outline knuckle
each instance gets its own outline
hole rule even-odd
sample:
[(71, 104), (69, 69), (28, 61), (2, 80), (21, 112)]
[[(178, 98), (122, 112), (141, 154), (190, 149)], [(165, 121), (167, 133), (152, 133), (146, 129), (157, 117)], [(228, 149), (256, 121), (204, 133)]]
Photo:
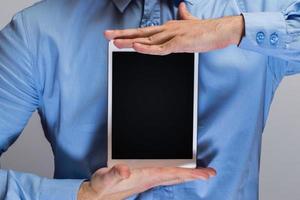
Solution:
[(205, 173), (204, 178), (205, 180), (209, 179), (209, 174), (207, 173)]
[(142, 176), (148, 177), (152, 175), (151, 170), (147, 168), (143, 169), (141, 169), (141, 172)]
[(151, 174), (148, 169), (142, 169), (141, 172), (145, 177), (149, 176)]
[(206, 180), (209, 178), (209, 174), (208, 173), (204, 173), (200, 175), (202, 176), (199, 178)]
[(114, 35), (119, 35), (120, 34), (120, 30), (115, 30), (114, 33)]
[(118, 30), (117, 33), (119, 35), (123, 35), (124, 33), (124, 31), (122, 30)]
[(138, 34), (144, 34), (144, 29), (142, 28), (138, 28), (137, 31)]
[(172, 21), (168, 21), (164, 26), (165, 31), (167, 29), (168, 29), (173, 26), (174, 23)]
[(178, 183), (182, 183), (186, 181), (185, 180), (183, 177), (177, 177), (175, 181)]
[(162, 53), (166, 51), (167, 50), (167, 46), (165, 45), (160, 45), (158, 49), (159, 52)]
[(155, 174), (164, 174), (165, 171), (164, 168), (160, 167), (155, 168), (153, 169)]
[(119, 176), (120, 172), (118, 166), (114, 166), (111, 170), (112, 175), (115, 176)]
[(174, 38), (174, 42), (177, 44), (182, 41), (185, 37), (185, 33), (182, 33), (178, 35)]
[(166, 23), (167, 24), (173, 24), (177, 21), (175, 20), (171, 20)]
[(146, 39), (148, 39), (148, 43), (149, 41), (150, 43), (154, 41), (154, 40), (153, 36), (150, 36)]
[(164, 45), (160, 47), (159, 52), (161, 55), (167, 55), (171, 53), (171, 49), (168, 45)]

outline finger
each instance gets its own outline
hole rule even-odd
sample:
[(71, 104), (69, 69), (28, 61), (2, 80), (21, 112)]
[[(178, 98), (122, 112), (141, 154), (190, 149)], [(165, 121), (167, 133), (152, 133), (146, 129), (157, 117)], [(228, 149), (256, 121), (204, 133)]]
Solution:
[(149, 45), (155, 45), (162, 44), (169, 40), (175, 36), (176, 35), (172, 33), (163, 32), (147, 37), (143, 38), (127, 39), (118, 39), (114, 40), (114, 44), (119, 48), (132, 48), (134, 43), (137, 43)]
[(170, 169), (173, 170), (169, 172), (174, 176), (175, 179), (180, 178), (184, 180), (199, 179), (207, 180), (210, 176), (210, 172), (211, 170), (207, 168), (201, 169), (189, 169), (183, 168), (177, 167), (179, 168)]
[(104, 194), (105, 193), (113, 187), (123, 180), (128, 179), (129, 175), (130, 177), (130, 172), (129, 168), (125, 165), (117, 165), (113, 167), (109, 169), (110, 168), (103, 168), (96, 171), (92, 177), (90, 182), (91, 186), (92, 189), (98, 193)]
[(210, 178), (210, 174), (212, 170), (213, 169), (206, 168), (208, 169), (194, 169), (176, 168), (172, 167), (174, 168), (163, 168), (151, 169), (155, 172), (151, 172), (149, 173), (153, 175), (153, 177), (159, 177), (156, 179), (150, 180), (148, 184), (148, 187), (153, 187), (161, 185), (170, 185), (182, 183), (194, 180), (206, 180)]
[(210, 178), (216, 176), (216, 170), (212, 168), (196, 168), (198, 169), (194, 169), (196, 170), (192, 172), (195, 173), (200, 173), (200, 176), (203, 172), (206, 173), (209, 177)]
[(125, 179), (129, 178), (130, 174), (130, 170), (128, 166), (123, 164), (117, 164), (119, 165), (115, 165), (110, 171), (110, 173), (108, 173), (109, 176), (112, 175), (117, 179)]
[(206, 169), (208, 172), (211, 178), (212, 177), (213, 177), (217, 175), (217, 171), (213, 168), (206, 168)]
[(139, 168), (133, 169), (130, 178), (124, 180), (115, 185), (110, 189), (106, 190), (106, 194), (120, 193), (124, 193), (124, 196), (142, 192), (159, 185), (170, 185), (199, 179), (203, 180), (207, 180), (210, 176), (209, 174), (212, 169), (189, 169), (174, 167), (162, 168)]
[(139, 43), (135, 43), (134, 42), (133, 47), (137, 52), (145, 54), (156, 55), (168, 55), (168, 54), (177, 52), (176, 49), (176, 43), (177, 43), (175, 39), (172, 39), (162, 44), (156, 45), (147, 45)]
[(161, 26), (153, 26), (149, 27), (133, 29), (117, 30), (108, 30), (104, 32), (105, 37), (109, 40), (110, 40), (118, 38), (134, 38), (143, 37), (147, 37), (154, 34), (161, 32), (163, 29), (163, 27)]
[(185, 3), (183, 2), (181, 2), (179, 6), (179, 15), (182, 20), (193, 20), (198, 19), (192, 15), (188, 10)]

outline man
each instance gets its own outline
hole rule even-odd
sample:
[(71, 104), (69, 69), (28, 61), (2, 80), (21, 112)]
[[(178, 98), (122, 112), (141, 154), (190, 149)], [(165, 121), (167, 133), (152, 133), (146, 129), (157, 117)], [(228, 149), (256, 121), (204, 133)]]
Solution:
[[(300, 72), (299, 57), (299, 1), (293, 0), (286, 1), (258, 0), (251, 1), (241, 0), (218, 1), (214, 0), (186, 0), (190, 14), (182, 2), (179, 8), (181, 21), (164, 22), (177, 18), (177, 1), (167, 0), (48, 0), (39, 3), (17, 14), (12, 21), (0, 34), (0, 148), (2, 153), (16, 140), (34, 110), (38, 110), (47, 137), (52, 146), (55, 159), (55, 175), (53, 180), (41, 178), (33, 175), (11, 171), (0, 171), (0, 199), (88, 199), (144, 199), (202, 199), (207, 200), (234, 199), (253, 200), (258, 198), (258, 181), (261, 134), (263, 130), (273, 95), (283, 76)], [(198, 144), (198, 170), (192, 170), (173, 168), (157, 168), (130, 170), (125, 166), (119, 165), (111, 169), (104, 168), (106, 163), (107, 57), (107, 40), (101, 35), (105, 30), (140, 27), (148, 28), (119, 31), (106, 31), (105, 36), (109, 39), (116, 39), (115, 44), (120, 47), (130, 46), (143, 53), (164, 55), (173, 52), (200, 52), (200, 78)], [(215, 175), (214, 169), (201, 167), (214, 167), (219, 175), (206, 181), (193, 179), (207, 179)]]

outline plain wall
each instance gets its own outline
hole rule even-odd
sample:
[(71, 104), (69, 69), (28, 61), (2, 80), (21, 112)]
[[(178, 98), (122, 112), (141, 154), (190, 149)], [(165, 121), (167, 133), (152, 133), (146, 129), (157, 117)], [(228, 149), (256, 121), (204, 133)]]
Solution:
[[(271, 110), (269, 119), (264, 133), (261, 162), (260, 187), (260, 196), (262, 200), (292, 200), (299, 199), (300, 195), (300, 140), (300, 75), (289, 77), (284, 79), (276, 94)], [(40, 123), (38, 115), (35, 113), (23, 133), (12, 147), (2, 156), (1, 161), (2, 168), (34, 173), (43, 176), (51, 177), (53, 173), (53, 157), (49, 143), (45, 139)], [(0, 30), (9, 22), (14, 13), (37, 1), (35, 0), (0, 0)]]

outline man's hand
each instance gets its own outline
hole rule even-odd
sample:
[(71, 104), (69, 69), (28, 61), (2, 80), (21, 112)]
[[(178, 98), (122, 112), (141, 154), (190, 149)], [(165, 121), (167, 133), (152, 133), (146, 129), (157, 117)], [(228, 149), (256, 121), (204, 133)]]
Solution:
[(126, 165), (117, 165), (110, 169), (108, 168), (103, 168), (97, 171), (92, 177), (91, 181), (83, 183), (79, 191), (78, 196), (78, 200), (121, 200), (131, 196), (132, 195), (143, 192), (147, 190), (156, 186), (165, 185), (170, 185), (177, 184), (198, 179), (206, 180), (213, 176), (217, 175), (216, 174), (215, 170), (211, 168), (193, 169), (189, 169), (174, 167), (152, 168), (144, 168), (134, 169), (130, 170)]
[(183, 52), (205, 52), (226, 47), (232, 44), (238, 45), (244, 33), (244, 21), (243, 16), (237, 16), (225, 17), (217, 19), (201, 20), (196, 18), (189, 13), (184, 3), (182, 2), (179, 7), (179, 13), (182, 20), (178, 20), (170, 21), (163, 25), (143, 28), (122, 30), (107, 30), (105, 33), (106, 39), (113, 40), (115, 45), (120, 48), (132, 48), (141, 53), (159, 55), (165, 55), (170, 53)]

